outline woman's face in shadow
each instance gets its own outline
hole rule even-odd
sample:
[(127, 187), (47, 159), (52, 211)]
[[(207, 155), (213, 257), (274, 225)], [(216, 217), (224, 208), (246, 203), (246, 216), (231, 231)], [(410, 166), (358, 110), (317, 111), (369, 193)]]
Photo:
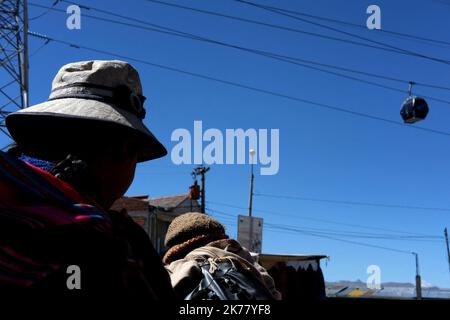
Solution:
[(138, 157), (137, 144), (131, 141), (120, 141), (120, 142), (108, 144), (99, 148), (97, 155), (91, 158), (88, 163), (89, 173), (94, 182), (92, 191), (95, 200), (105, 209), (109, 209), (114, 202), (116, 200), (125, 194), (134, 179), (135, 171)]

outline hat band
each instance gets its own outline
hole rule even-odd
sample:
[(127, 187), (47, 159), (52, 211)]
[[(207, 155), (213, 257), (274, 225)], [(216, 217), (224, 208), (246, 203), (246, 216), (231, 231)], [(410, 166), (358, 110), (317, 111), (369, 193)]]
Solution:
[(119, 108), (129, 112), (141, 119), (145, 119), (146, 112), (143, 105), (146, 98), (133, 92), (128, 86), (122, 85), (115, 88), (87, 83), (75, 83), (53, 89), (48, 100), (49, 101), (61, 99), (72, 98), (94, 100), (113, 104)]

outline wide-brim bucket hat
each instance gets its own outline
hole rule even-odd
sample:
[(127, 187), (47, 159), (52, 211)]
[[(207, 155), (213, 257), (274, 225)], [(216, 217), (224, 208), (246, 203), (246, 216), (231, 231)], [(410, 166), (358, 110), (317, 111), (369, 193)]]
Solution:
[(141, 82), (137, 71), (127, 62), (115, 60), (111, 61), (94, 60), (71, 63), (63, 66), (53, 80), (51, 93), (47, 101), (9, 114), (6, 119), (6, 125), (13, 139), (20, 145), (24, 145), (30, 148), (49, 147), (70, 141), (94, 138), (98, 135), (105, 138), (121, 135), (138, 141), (138, 162), (159, 158), (167, 154), (167, 150), (144, 124), (145, 113)]

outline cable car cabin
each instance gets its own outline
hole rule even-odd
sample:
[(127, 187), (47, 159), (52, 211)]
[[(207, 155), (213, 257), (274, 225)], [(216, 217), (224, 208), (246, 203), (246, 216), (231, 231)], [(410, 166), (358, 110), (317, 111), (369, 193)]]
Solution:
[(421, 120), (425, 119), (429, 111), (427, 103), (424, 98), (413, 96), (409, 96), (404, 102), (401, 109), (400, 113), (405, 123), (414, 123)]

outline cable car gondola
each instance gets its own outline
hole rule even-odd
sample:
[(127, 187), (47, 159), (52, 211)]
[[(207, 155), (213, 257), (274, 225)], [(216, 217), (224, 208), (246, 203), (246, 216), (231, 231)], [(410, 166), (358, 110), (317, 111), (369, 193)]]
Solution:
[(415, 83), (411, 82), (409, 84), (409, 95), (407, 99), (403, 102), (401, 110), (400, 109), (400, 114), (403, 119), (405, 123), (411, 124), (425, 119), (429, 111), (428, 105), (424, 98), (411, 95), (412, 87)]

